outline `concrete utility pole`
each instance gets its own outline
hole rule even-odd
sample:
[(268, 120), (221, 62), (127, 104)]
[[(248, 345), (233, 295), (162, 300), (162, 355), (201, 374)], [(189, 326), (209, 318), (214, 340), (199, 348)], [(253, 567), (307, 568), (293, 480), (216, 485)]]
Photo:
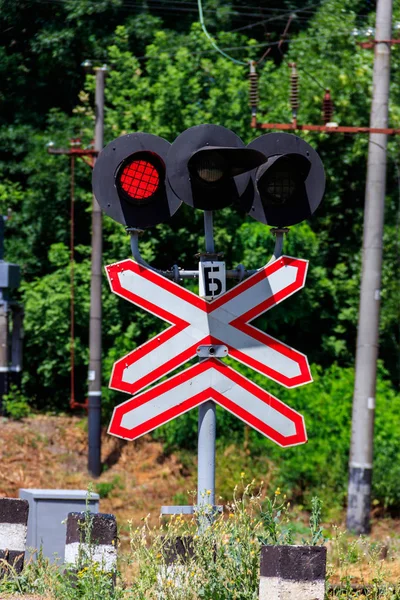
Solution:
[[(356, 356), (355, 383), (353, 402), (351, 447), (349, 469), (347, 524), (349, 529), (358, 533), (368, 533), (370, 529), (370, 515), (376, 382), (376, 371), (378, 351), (380, 296), (385, 198), (387, 134), (370, 133), (365, 201), (362, 272)], [(370, 126), (374, 128), (387, 128), (390, 73), (390, 45), (387, 41), (392, 39), (392, 0), (378, 0), (377, 9), (372, 104), (371, 109)]]
[[(88, 401), (88, 435), (89, 439), (88, 470), (93, 476), (98, 477), (101, 473), (101, 366), (102, 350), (101, 339), (102, 317), (102, 213), (96, 199), (93, 195), (92, 216), (92, 242), (90, 312), (89, 339), (89, 351), (90, 355), (88, 377), (89, 382)], [(95, 113), (95, 138), (94, 145), (96, 151), (100, 152), (103, 147), (104, 117), (104, 89), (105, 75), (107, 70), (106, 66), (94, 69), (96, 74)]]

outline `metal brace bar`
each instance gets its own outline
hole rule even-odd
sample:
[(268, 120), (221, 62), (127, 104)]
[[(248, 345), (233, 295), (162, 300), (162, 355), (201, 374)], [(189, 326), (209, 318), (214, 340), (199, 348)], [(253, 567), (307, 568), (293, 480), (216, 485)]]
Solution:
[[(171, 506), (165, 505), (161, 507), (160, 515), (164, 515), (185, 514), (196, 514), (200, 508), (197, 506), (181, 505), (177, 505)], [(215, 505), (211, 507), (207, 506), (207, 510), (209, 507), (211, 512), (216, 513), (222, 514), (223, 510), (223, 505)]]

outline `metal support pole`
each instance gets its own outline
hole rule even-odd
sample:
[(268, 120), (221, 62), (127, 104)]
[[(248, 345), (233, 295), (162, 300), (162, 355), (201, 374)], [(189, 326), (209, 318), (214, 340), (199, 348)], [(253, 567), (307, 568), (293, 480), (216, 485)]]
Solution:
[[(355, 372), (355, 383), (353, 403), (351, 449), (350, 456), (348, 493), (347, 526), (350, 530), (360, 533), (368, 533), (370, 529), (370, 520), (373, 444), (376, 383), (376, 371), (378, 352), (380, 297), (386, 171), (386, 157), (387, 135), (380, 133), (370, 133), (365, 201), (362, 272)], [(370, 126), (374, 128), (387, 128), (390, 73), (390, 44), (384, 41), (391, 38), (392, 0), (378, 0), (376, 19), (376, 37), (373, 82), (373, 94), (371, 110)]]
[[(1, 415), (2, 402), (3, 396), (8, 393), (9, 381), (9, 363), (8, 340), (8, 303), (6, 297), (6, 290), (0, 287), (0, 413)], [(4, 218), (0, 214), (0, 262), (3, 262), (4, 258)]]
[(8, 303), (4, 296), (5, 289), (0, 289), (0, 408), (1, 410), (3, 396), (8, 393), (9, 389), (9, 334), (8, 335), (9, 327), (9, 318)]
[(23, 359), (23, 318), (24, 314), (22, 306), (15, 304), (11, 304), (12, 318), (11, 350), (11, 371), (13, 374), (13, 382), (19, 387), (21, 383), (21, 378)]
[(273, 253), (270, 259), (267, 264), (269, 264), (273, 262), (282, 256), (284, 239), (284, 235), (289, 232), (289, 228), (281, 228), (283, 229), (276, 228), (272, 228), (271, 231), (272, 234), (275, 235), (275, 244)]
[[(212, 522), (215, 503), (215, 475), (216, 433), (216, 406), (214, 402), (210, 400), (200, 405), (198, 419), (198, 491), (197, 504), (201, 511), (199, 522), (199, 530), (202, 531)], [(213, 215), (212, 211), (204, 211), (205, 245), (206, 252), (211, 254), (215, 253), (213, 231)], [(201, 260), (207, 260), (207, 256), (202, 256)]]
[[(89, 382), (88, 401), (88, 439), (89, 443), (88, 464), (88, 469), (92, 476), (98, 477), (101, 472), (101, 360), (102, 353), (101, 340), (102, 306), (101, 296), (102, 288), (102, 213), (97, 201), (93, 195), (92, 214), (92, 242), (90, 311), (89, 342), (89, 354), (90, 352), (88, 378)], [(96, 114), (94, 147), (96, 151), (101, 152), (103, 145), (104, 115), (104, 86), (106, 67), (96, 68), (96, 81), (95, 108)]]

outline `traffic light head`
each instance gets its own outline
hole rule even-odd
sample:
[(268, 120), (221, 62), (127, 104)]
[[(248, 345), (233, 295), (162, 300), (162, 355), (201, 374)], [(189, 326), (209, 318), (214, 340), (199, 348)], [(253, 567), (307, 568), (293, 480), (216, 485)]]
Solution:
[(250, 181), (250, 176), (249, 172), (264, 162), (265, 158), (260, 152), (247, 148), (238, 136), (231, 131), (221, 126), (205, 124), (193, 127), (182, 133), (171, 146), (167, 156), (167, 172), (168, 180), (175, 194), (183, 201), (192, 207), (204, 210), (216, 210), (239, 202), (243, 196)]
[(122, 136), (109, 143), (98, 156), (93, 172), (93, 192), (102, 210), (116, 221), (126, 226), (144, 229), (166, 221), (173, 215), (180, 206), (181, 202), (172, 191), (166, 177), (166, 169), (165, 162), (170, 143), (160, 137), (144, 133), (136, 133)]
[(248, 147), (262, 152), (265, 156), (265, 162), (252, 174), (254, 181), (254, 198), (249, 213), (255, 219), (266, 224), (281, 227), (293, 225), (306, 219), (314, 213), (322, 200), (325, 187), (325, 178), (324, 169), (320, 157), (310, 145), (296, 135), (281, 133), (272, 133), (260, 137), (250, 143)]

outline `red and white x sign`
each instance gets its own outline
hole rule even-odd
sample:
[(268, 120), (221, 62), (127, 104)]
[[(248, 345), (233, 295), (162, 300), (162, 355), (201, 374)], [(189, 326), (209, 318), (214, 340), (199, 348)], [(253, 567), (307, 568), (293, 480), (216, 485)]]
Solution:
[(303, 416), (298, 413), (252, 382), (219, 360), (211, 358), (197, 364), (115, 407), (108, 433), (127, 439), (135, 439), (210, 399), (220, 405), (281, 446), (291, 446), (305, 443), (307, 439)]
[(295, 387), (312, 381), (306, 356), (275, 339), (248, 323), (304, 286), (308, 261), (284, 256), (210, 302), (130, 259), (106, 267), (112, 290), (117, 294), (168, 322), (171, 326), (115, 363), (110, 384), (111, 388), (137, 395), (115, 408), (108, 433), (127, 439), (133, 440), (206, 401), (213, 400), (262, 433), (282, 446), (291, 446), (303, 443), (307, 440), (303, 417), (298, 413), (217, 359), (208, 358), (200, 363), (139, 394), (138, 393), (195, 356), (199, 346), (219, 345), (226, 346), (230, 356), (287, 387)]
[(129, 259), (110, 265), (106, 267), (112, 291), (173, 325), (115, 363), (110, 383), (110, 388), (134, 394), (155, 382), (195, 356), (197, 348), (202, 345), (226, 345), (229, 355), (251, 368), (289, 388), (309, 383), (312, 379), (306, 356), (254, 327), (248, 323), (303, 287), (305, 282), (308, 261), (300, 259), (283, 256), (214, 300), (209, 302), (151, 270)]

